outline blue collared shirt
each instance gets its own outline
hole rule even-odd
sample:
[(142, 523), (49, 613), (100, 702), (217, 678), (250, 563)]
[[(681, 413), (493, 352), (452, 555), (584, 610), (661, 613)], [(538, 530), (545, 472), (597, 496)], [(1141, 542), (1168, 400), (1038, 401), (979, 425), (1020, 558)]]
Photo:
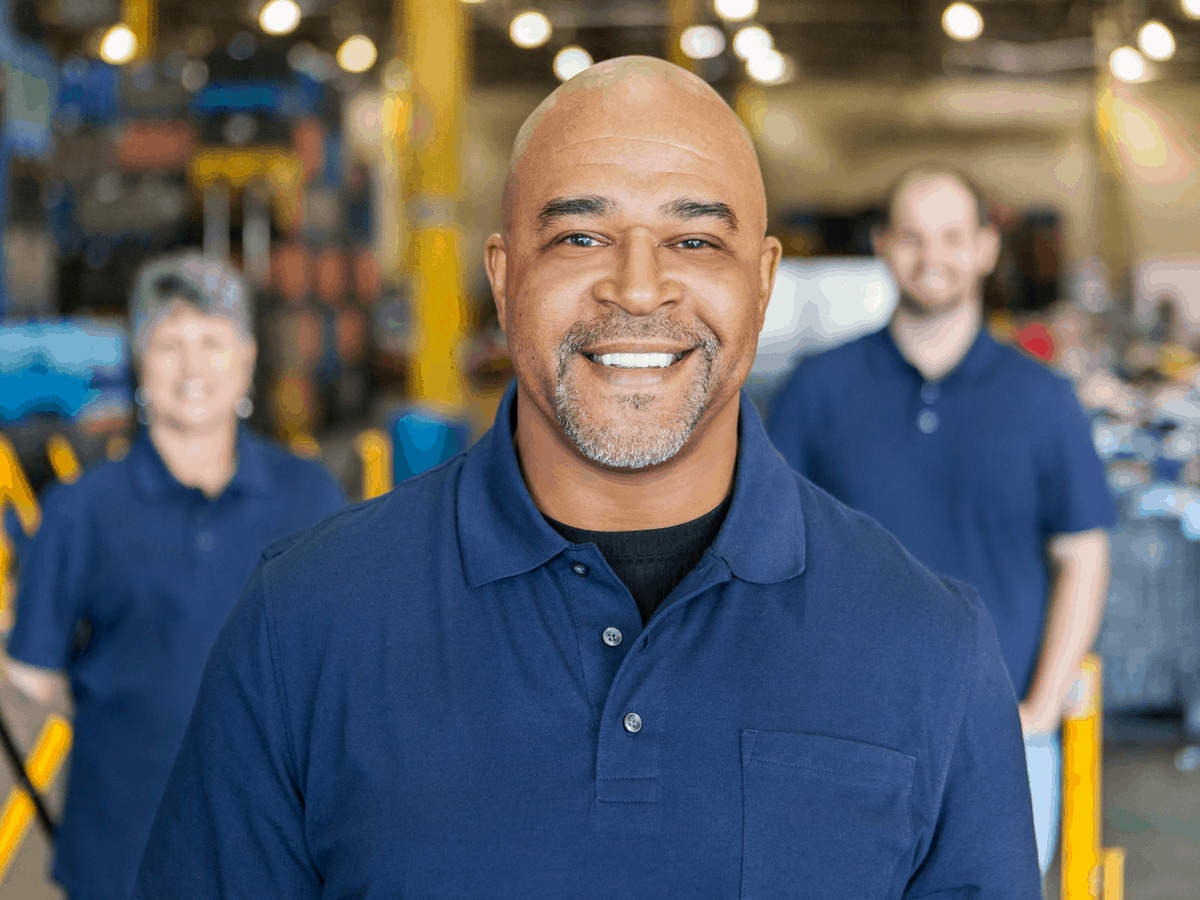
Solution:
[[(8, 640), (8, 654), (23, 663), (68, 673), (76, 706), (67, 796), (56, 846), (54, 874), (72, 899), (128, 900), (141, 854), (192, 706), (209, 648), (266, 546), (321, 519), (345, 505), (341, 491), (323, 466), (294, 457), (242, 429), (237, 440), (237, 472), (220, 496), (210, 501), (200, 490), (183, 486), (173, 477), (143, 431), (125, 459), (86, 472), (78, 483), (50, 489), (45, 498), (43, 523), (22, 558), (15, 625)], [(71, 653), (77, 621), (89, 620), (94, 634), (83, 653)]]
[(1116, 513), (1086, 419), (1068, 381), (981, 331), (958, 367), (937, 382), (929, 382), (903, 357), (886, 329), (801, 361), (773, 403), (768, 433), (791, 466), (846, 504), (875, 518), (925, 565), (976, 586), (995, 623), (1007, 667), (1019, 698), (1026, 695), (1038, 657), (1050, 583), (1044, 549), (1050, 536), (1116, 525)]
[(510, 387), (493, 428), (473, 449), (268, 551), (213, 649), (194, 714), (146, 850), (135, 896), (147, 900), (198, 898), (638, 898), (819, 896), (826, 900), (939, 896), (1029, 899), (1040, 891), (1030, 799), (1016, 705), (990, 621), (968, 588), (930, 574), (876, 525), (797, 478), (773, 449), (748, 399), (741, 397), (737, 472), (731, 508), (714, 543), (644, 628), (633, 598), (592, 544), (572, 545), (543, 520), (522, 479), (511, 439), (516, 393)]

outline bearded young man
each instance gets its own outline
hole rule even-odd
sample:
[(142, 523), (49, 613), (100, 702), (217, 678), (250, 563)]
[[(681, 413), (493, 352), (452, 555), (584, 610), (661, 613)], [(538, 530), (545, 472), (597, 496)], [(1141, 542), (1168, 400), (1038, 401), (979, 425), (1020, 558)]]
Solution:
[(874, 235), (876, 250), (894, 274), (902, 298), (887, 328), (801, 362), (774, 403), (769, 428), (772, 439), (792, 467), (843, 502), (875, 518), (925, 565), (976, 586), (996, 625), (1004, 660), (1020, 702), (1041, 872), (1045, 874), (1053, 858), (1059, 813), (1060, 746), (1057, 734), (1066, 695), (1100, 626), (1109, 573), (1106, 527), (1116, 524), (1116, 515), (1089, 426), (1068, 382), (1038, 363), (994, 342), (982, 327), (981, 285), (996, 263), (1000, 236), (988, 221), (981, 193), (961, 174), (938, 166), (907, 172), (891, 195), (889, 225)]
[(730, 109), (699, 79), (667, 63), (635, 57), (603, 62), (555, 91), (521, 128), (505, 192), (502, 233), (487, 241), (486, 265), (517, 373), (492, 429), (468, 452), (268, 552), (212, 654), (199, 703), (144, 859), (136, 897), (575, 898), (643, 897), (1028, 898), (1037, 894), (1037, 869), (1017, 710), (990, 621), (967, 588), (924, 570), (877, 526), (809, 486), (780, 460), (740, 387), (751, 365), (781, 247), (766, 236), (766, 202), (752, 144)]

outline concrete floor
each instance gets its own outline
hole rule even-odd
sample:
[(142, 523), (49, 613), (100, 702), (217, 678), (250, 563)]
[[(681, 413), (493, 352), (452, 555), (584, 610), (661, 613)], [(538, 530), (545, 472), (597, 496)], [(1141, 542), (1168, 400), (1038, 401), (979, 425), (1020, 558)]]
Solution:
[[(1194, 900), (1200, 896), (1200, 768), (1180, 773), (1173, 762), (1181, 746), (1178, 720), (1111, 721), (1107, 724), (1104, 767), (1104, 845), (1126, 847), (1126, 900)], [(0, 900), (63, 900), (63, 895), (48, 879), (50, 856), (46, 838), (34, 822), (0, 887)], [(46, 708), (30, 702), (0, 678), (0, 708), (16, 741), (24, 749), (32, 745), (49, 709), (68, 714), (65, 700)], [(1060, 900), (1058, 866), (1054, 866), (1047, 880), (1046, 900)], [(13, 783), (7, 760), (0, 761), (0, 790), (6, 796)], [(54, 815), (61, 808), (62, 774), (48, 797)]]

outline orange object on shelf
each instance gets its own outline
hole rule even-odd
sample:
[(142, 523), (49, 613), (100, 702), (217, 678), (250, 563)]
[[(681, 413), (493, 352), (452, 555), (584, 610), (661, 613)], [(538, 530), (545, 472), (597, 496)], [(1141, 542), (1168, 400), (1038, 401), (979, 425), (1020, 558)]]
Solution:
[(309, 293), (309, 254), (305, 247), (294, 245), (285, 245), (277, 248), (272, 252), (270, 266), (272, 282), (288, 302), (299, 305)]
[(359, 362), (366, 354), (366, 317), (360, 310), (347, 308), (339, 311), (336, 321), (336, 345), (338, 356), (343, 360), (349, 362)]
[(339, 305), (345, 301), (347, 286), (347, 267), (345, 254), (337, 249), (325, 249), (317, 256), (316, 271), (316, 294), (323, 302), (333, 305)]
[(352, 265), (354, 290), (360, 302), (366, 305), (373, 305), (379, 298), (381, 291), (381, 274), (379, 262), (374, 252), (368, 249), (363, 249), (354, 254)]

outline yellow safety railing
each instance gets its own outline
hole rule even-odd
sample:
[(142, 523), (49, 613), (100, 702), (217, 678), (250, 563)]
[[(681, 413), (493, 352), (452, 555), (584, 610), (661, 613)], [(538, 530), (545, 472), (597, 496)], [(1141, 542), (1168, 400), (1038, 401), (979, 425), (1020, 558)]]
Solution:
[(362, 465), (363, 499), (369, 499), (383, 495), (392, 489), (394, 476), (392, 462), (390, 441), (383, 431), (376, 429), (369, 429), (360, 435), (357, 442), (357, 449)]
[(65, 436), (58, 434), (51, 436), (47, 442), (46, 449), (47, 455), (56, 477), (64, 483), (73, 483), (78, 480), (82, 472), (81, 466), (72, 446)]
[(1101, 833), (1102, 811), (1102, 712), (1101, 661), (1097, 655), (1089, 653), (1082, 662), (1080, 675), (1072, 688), (1071, 705), (1063, 720), (1063, 743), (1061, 889), (1061, 900), (1122, 900), (1124, 891), (1124, 850), (1120, 848), (1102, 849)]
[[(50, 715), (44, 725), (26, 765), (26, 772), (33, 787), (40, 792), (45, 790), (53, 781), (72, 743), (72, 731), (70, 725), (59, 715)], [(35, 812), (33, 801), (23, 788), (13, 787), (10, 792), (0, 816), (0, 883), (5, 876), (18, 847), (25, 836)]]

